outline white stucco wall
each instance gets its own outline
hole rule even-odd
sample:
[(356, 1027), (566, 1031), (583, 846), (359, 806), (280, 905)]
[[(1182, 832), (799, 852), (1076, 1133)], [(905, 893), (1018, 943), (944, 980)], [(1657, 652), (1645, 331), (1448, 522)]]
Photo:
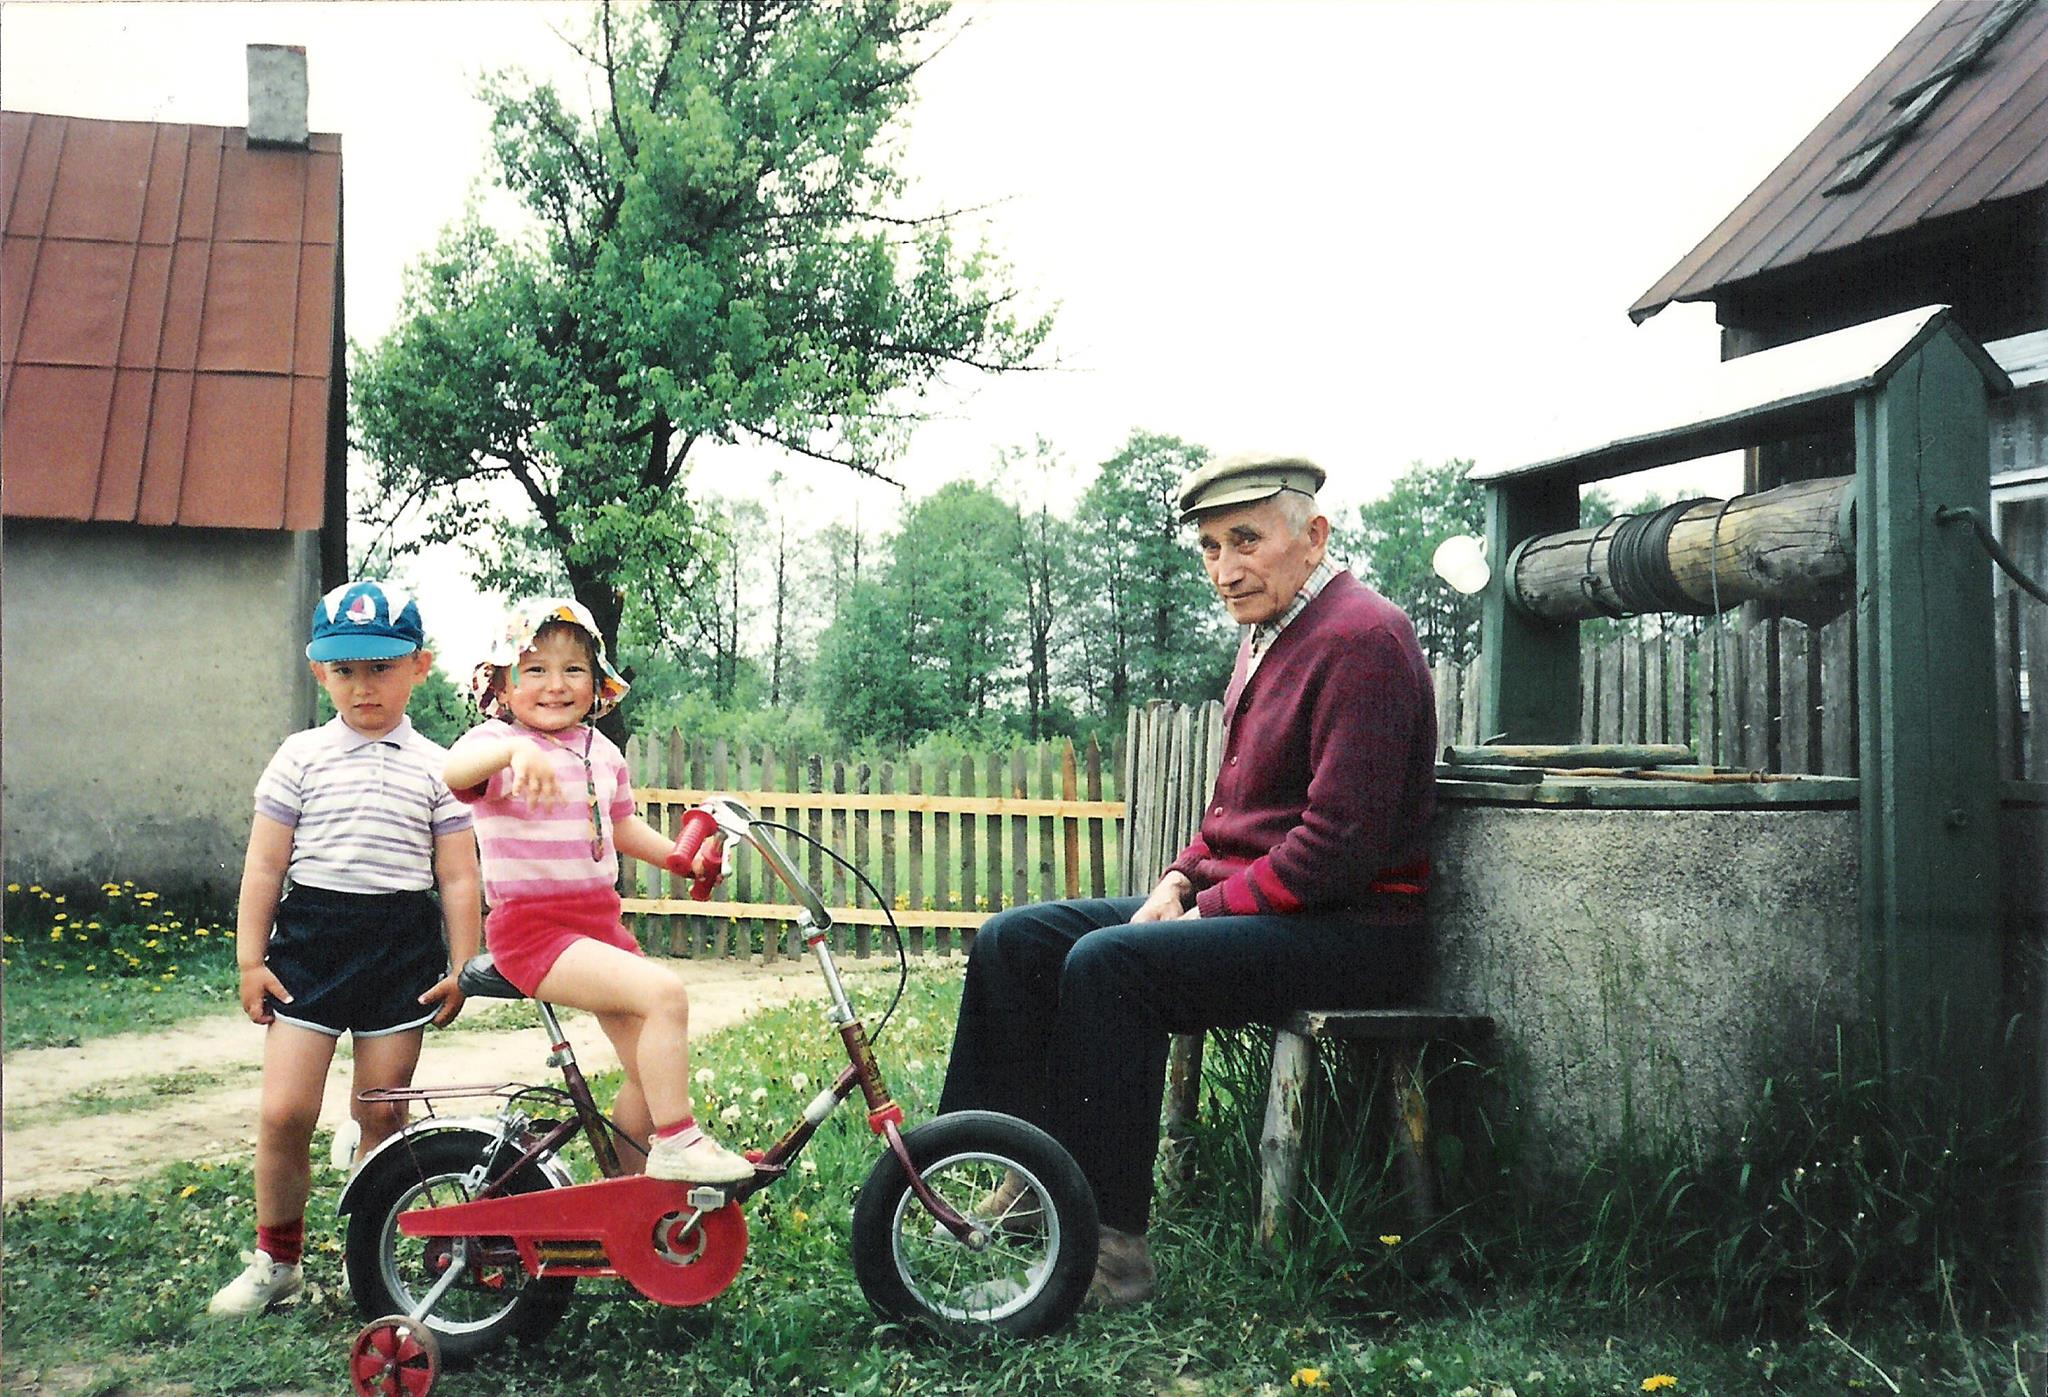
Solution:
[(319, 579), (318, 534), (66, 524), (10, 519), (0, 549), (0, 806), (7, 876), (61, 882), (128, 878), (167, 891), (231, 888), (238, 879), (256, 778), (283, 735), (312, 721), (315, 693), (302, 653)]

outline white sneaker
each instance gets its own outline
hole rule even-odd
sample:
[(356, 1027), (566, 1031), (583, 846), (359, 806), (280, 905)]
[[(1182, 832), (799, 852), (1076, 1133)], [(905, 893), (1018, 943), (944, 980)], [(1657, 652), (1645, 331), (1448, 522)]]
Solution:
[(255, 1315), (295, 1299), (303, 1286), (302, 1267), (299, 1263), (283, 1264), (274, 1262), (267, 1252), (259, 1250), (241, 1255), (248, 1264), (245, 1270), (214, 1294), (208, 1305), (208, 1314), (239, 1317)]
[(337, 1170), (346, 1170), (351, 1167), (359, 1147), (361, 1136), (361, 1125), (351, 1118), (340, 1123), (335, 1129), (330, 1150), (330, 1166)]
[(668, 1181), (686, 1181), (709, 1184), (736, 1183), (752, 1179), (757, 1171), (749, 1160), (699, 1133), (684, 1144), (685, 1136), (658, 1137), (653, 1143), (647, 1155), (646, 1174), (651, 1178)]

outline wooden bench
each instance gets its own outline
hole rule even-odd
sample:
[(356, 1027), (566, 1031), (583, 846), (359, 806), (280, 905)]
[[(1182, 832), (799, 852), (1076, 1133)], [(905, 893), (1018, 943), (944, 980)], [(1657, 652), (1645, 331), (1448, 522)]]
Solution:
[[(1280, 1245), (1300, 1180), (1307, 1090), (1313, 1078), (1317, 1040), (1355, 1040), (1381, 1044), (1380, 1069), (1394, 1131), (1398, 1167), (1409, 1204), (1412, 1230), (1418, 1234), (1437, 1219), (1435, 1162), (1422, 1069), (1424, 1052), (1432, 1043), (1475, 1044), (1491, 1035), (1495, 1022), (1488, 1016), (1408, 1008), (1372, 1010), (1304, 1010), (1277, 1025), (1261, 1141), (1261, 1188), (1257, 1237), (1266, 1248)], [(1165, 1128), (1169, 1141), (1184, 1135), (1197, 1114), (1203, 1037), (1199, 1034), (1177, 1035), (1170, 1053)]]

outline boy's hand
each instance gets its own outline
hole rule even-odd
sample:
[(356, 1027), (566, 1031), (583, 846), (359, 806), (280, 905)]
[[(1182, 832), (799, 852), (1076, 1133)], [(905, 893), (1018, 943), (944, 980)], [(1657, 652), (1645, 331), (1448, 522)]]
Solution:
[(518, 742), (513, 747), (508, 766), (510, 773), (507, 794), (537, 806), (551, 804), (560, 798), (559, 785), (550, 756), (538, 746), (528, 742)]
[(450, 974), (439, 981), (419, 997), (418, 1002), (424, 1005), (439, 1005), (433, 1020), (435, 1027), (445, 1027), (456, 1019), (466, 1002), (466, 998), (454, 974)]
[(292, 1001), (292, 997), (266, 963), (251, 967), (243, 967), (240, 972), (239, 998), (245, 1013), (252, 1022), (261, 1025), (269, 1025), (275, 1017), (266, 1005), (266, 996), (287, 1004)]

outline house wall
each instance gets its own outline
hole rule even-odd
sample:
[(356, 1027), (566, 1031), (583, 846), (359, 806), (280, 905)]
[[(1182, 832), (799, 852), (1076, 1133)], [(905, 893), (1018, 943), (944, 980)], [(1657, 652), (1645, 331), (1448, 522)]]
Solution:
[(229, 890), (238, 882), (256, 778), (283, 735), (311, 723), (316, 694), (302, 654), (308, 622), (318, 592), (320, 547), (317, 533), (166, 528), (9, 520), (4, 543), (4, 590), (0, 590), (0, 727), (4, 727), (4, 761), (0, 761), (0, 810), (7, 877), (61, 883), (126, 877), (167, 892)]

